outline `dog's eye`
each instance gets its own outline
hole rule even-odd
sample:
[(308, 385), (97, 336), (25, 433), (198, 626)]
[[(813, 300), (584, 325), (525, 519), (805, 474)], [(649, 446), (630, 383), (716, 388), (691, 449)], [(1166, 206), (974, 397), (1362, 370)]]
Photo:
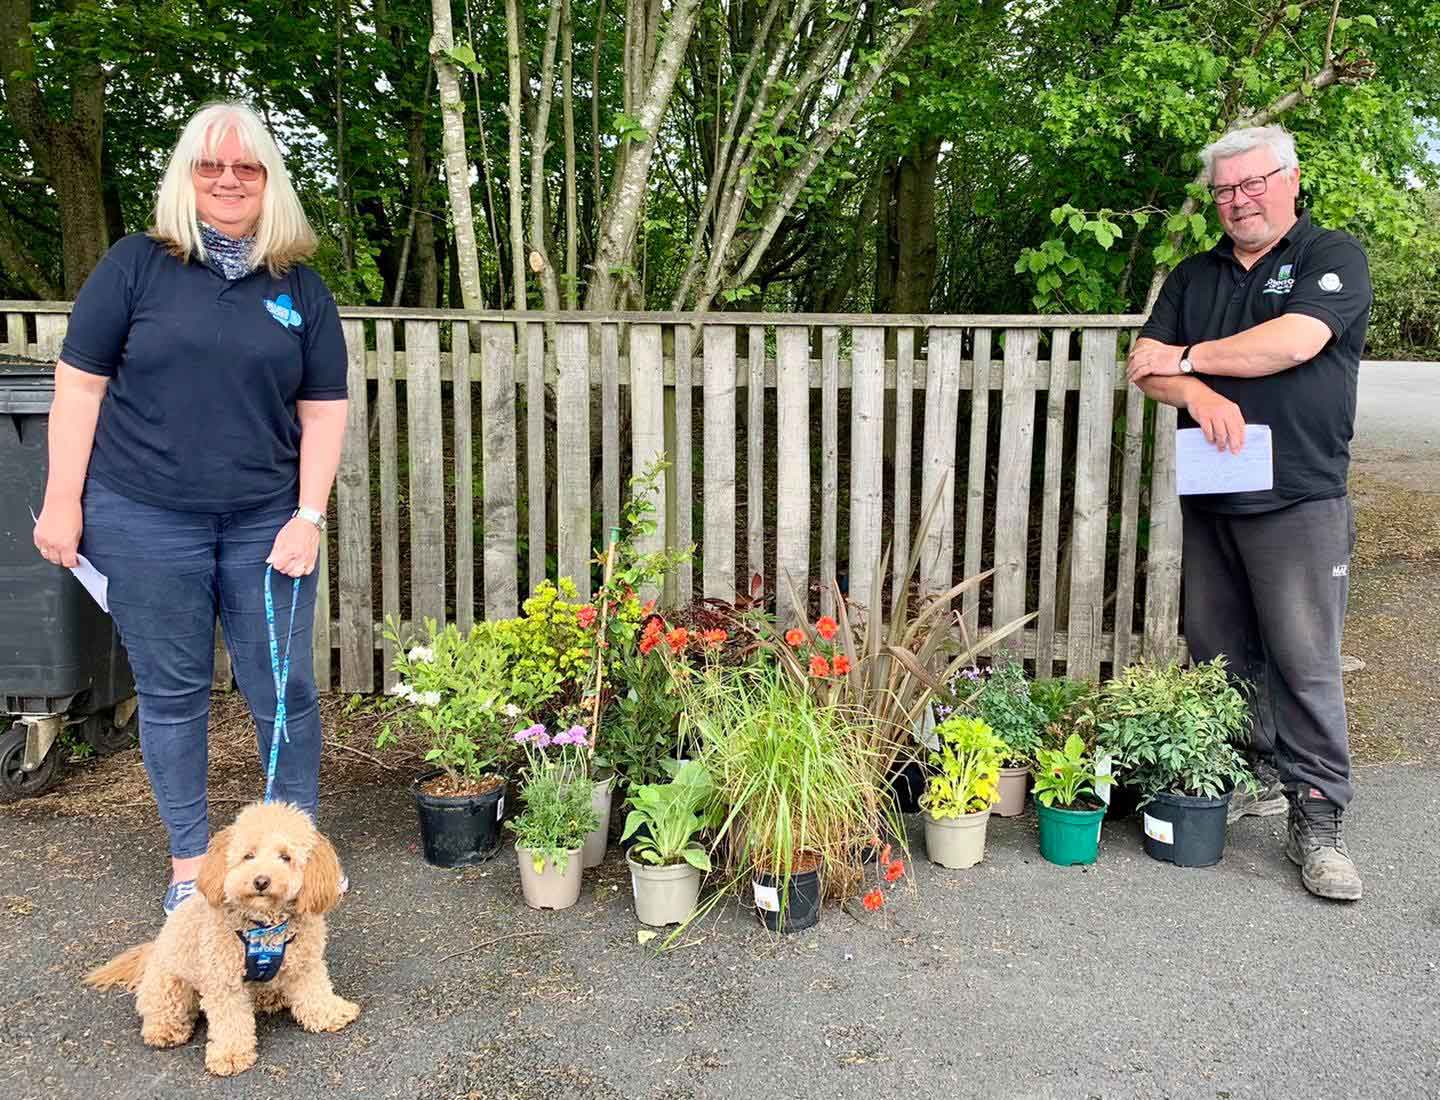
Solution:
[(283, 862), (287, 864), (291, 862), (291, 856), (288, 854), (282, 853), (279, 858)]
[(249, 861), (254, 859), (254, 852), (247, 852), (243, 857), (244, 860)]

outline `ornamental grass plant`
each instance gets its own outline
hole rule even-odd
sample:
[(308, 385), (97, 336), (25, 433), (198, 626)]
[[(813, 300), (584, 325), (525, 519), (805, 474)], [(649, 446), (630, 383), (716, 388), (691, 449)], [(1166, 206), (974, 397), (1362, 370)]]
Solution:
[(726, 867), (737, 876), (767, 874), (787, 883), (794, 874), (822, 867), (827, 895), (845, 897), (864, 877), (858, 838), (878, 837), (885, 832), (874, 764), (845, 707), (824, 704), (774, 665), (762, 663), (738, 668), (711, 667), (693, 674), (685, 681), (686, 721), (699, 746), (699, 758), (715, 785), (716, 804), (722, 808), (717, 845), (723, 848)]

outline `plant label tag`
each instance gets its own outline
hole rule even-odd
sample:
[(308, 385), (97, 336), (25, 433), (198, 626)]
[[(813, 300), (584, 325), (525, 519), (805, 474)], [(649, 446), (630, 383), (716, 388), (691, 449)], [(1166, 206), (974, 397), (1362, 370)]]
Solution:
[(502, 820), (504, 816), (505, 799), (503, 792), (497, 801), (496, 820), (498, 821)]
[(770, 886), (765, 886), (757, 882), (753, 882), (754, 899), (755, 907), (760, 910), (776, 913), (780, 912), (780, 904), (778, 888)]
[(1169, 821), (1158, 819), (1148, 814), (1143, 815), (1143, 826), (1145, 835), (1159, 843), (1170, 845), (1174, 843), (1173, 836), (1173, 823)]
[(1100, 781), (1096, 782), (1094, 787), (1096, 795), (1108, 806), (1111, 800), (1112, 783), (1109, 777), (1112, 775), (1112, 757), (1107, 754), (1098, 759), (1095, 768), (1095, 774), (1100, 777), (1104, 777)]

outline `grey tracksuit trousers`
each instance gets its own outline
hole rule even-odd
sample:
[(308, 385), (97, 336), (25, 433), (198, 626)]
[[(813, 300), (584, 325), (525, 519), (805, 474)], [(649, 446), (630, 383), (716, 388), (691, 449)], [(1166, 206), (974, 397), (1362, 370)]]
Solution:
[(1202, 662), (1224, 653), (1233, 673), (1251, 683), (1255, 747), (1274, 759), (1284, 784), (1315, 787), (1330, 801), (1344, 808), (1352, 794), (1346, 711), (1340, 667), (1341, 643), (1349, 584), (1349, 561), (1356, 535), (1349, 498), (1301, 502), (1276, 511), (1249, 515), (1219, 515), (1182, 502), (1183, 533), (1184, 630), (1193, 659)]

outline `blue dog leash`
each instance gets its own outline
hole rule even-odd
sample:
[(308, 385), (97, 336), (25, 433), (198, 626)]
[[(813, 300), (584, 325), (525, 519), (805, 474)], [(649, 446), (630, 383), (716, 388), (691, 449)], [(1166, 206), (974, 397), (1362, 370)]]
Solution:
[(286, 635), (283, 663), (278, 649), (271, 583), (273, 567), (267, 564), (264, 577), (264, 599), (272, 674), (276, 692), (276, 711), (267, 771), (264, 801), (271, 802), (281, 737), (288, 743), (286, 693), (290, 664), (290, 652), (301, 581), (298, 576), (293, 579), (289, 626)]

